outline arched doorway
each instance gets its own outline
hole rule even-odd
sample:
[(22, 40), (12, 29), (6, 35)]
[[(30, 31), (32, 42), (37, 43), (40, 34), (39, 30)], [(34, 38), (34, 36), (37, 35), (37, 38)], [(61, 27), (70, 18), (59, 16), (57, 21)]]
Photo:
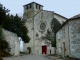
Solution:
[(42, 54), (47, 54), (47, 46), (45, 42), (45, 40), (43, 40), (41, 44), (42, 46)]
[(47, 47), (48, 46), (44, 45), (42, 47), (42, 54), (47, 54)]
[(29, 47), (27, 47), (28, 52), (30, 55), (31, 51), (31, 48)]

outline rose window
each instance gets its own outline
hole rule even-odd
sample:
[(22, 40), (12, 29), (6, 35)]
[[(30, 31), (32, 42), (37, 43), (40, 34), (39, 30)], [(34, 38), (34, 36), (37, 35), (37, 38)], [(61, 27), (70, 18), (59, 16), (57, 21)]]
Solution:
[(45, 30), (46, 26), (45, 23), (41, 23), (40, 28), (41, 30)]

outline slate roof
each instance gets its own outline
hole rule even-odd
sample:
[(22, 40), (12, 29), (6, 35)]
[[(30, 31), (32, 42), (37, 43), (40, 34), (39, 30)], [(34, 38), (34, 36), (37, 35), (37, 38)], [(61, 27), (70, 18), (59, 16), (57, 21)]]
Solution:
[(80, 18), (80, 14), (78, 14), (74, 16), (68, 19), (73, 19)]
[(54, 12), (54, 14), (55, 14), (62, 17), (66, 19), (69, 19), (59, 14)]
[(56, 32), (57, 32), (66, 24), (70, 21), (73, 20), (80, 19), (80, 14), (78, 14), (66, 20), (60, 27)]

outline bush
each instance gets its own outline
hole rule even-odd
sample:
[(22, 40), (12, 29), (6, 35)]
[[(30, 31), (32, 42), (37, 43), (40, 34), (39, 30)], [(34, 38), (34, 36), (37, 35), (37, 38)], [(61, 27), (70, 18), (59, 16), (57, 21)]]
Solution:
[(20, 54), (27, 54), (24, 52), (20, 52)]
[(0, 50), (0, 57), (6, 57), (13, 56), (8, 52), (7, 52)]
[(51, 42), (52, 47), (56, 47), (56, 38), (54, 38)]
[(3, 58), (0, 58), (0, 60), (3, 60)]

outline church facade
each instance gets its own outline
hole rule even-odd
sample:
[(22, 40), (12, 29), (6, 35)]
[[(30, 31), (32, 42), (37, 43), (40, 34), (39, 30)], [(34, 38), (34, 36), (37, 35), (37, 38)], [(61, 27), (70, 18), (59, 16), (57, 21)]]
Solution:
[[(30, 38), (30, 42), (28, 43), (24, 43), (23, 46), (23, 51), (25, 52), (29, 52), (29, 48), (28, 50), (29, 47), (31, 51), (30, 53), (35, 54), (50, 54), (54, 52), (50, 52), (54, 50), (51, 46), (51, 40), (47, 39), (48, 38), (48, 34), (50, 36), (51, 36), (55, 33), (52, 32), (51, 26), (51, 22), (55, 17), (61, 25), (62, 23), (63, 25), (63, 21), (64, 22), (68, 19), (58, 14), (53, 11), (51, 11), (43, 10), (43, 5), (39, 4), (35, 2), (31, 2), (31, 3), (24, 5), (23, 8), (24, 8), (23, 19), (25, 22), (25, 24), (28, 30), (28, 35)], [(50, 35), (47, 33), (49, 31), (52, 33)]]

